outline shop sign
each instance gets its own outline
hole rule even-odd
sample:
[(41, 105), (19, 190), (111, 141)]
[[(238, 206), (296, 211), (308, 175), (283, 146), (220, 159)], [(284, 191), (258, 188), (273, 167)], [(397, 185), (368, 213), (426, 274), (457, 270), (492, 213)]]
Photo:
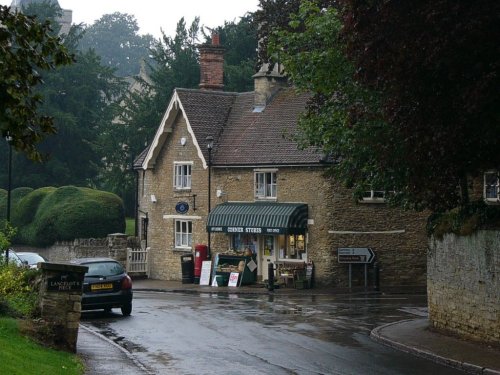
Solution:
[(47, 289), (49, 291), (63, 292), (74, 291), (82, 291), (82, 281), (77, 275), (73, 274), (60, 274), (52, 278), (48, 278), (48, 282)]
[(231, 226), (213, 226), (208, 228), (208, 232), (214, 232), (237, 233), (260, 234), (282, 234), (286, 232), (286, 228), (277, 228), (255, 227)]

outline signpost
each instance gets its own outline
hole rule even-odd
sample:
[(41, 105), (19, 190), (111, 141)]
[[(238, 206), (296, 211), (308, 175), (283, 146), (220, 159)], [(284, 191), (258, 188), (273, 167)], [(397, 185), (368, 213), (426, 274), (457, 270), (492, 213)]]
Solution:
[(375, 257), (375, 253), (369, 248), (338, 248), (338, 263), (371, 263)]
[(375, 254), (372, 249), (368, 248), (338, 248), (337, 254), (339, 263), (349, 263), (349, 288), (351, 288), (352, 282), (352, 264), (364, 264), (364, 275), (365, 289), (367, 286), (367, 267), (369, 263), (372, 263), (375, 257)]

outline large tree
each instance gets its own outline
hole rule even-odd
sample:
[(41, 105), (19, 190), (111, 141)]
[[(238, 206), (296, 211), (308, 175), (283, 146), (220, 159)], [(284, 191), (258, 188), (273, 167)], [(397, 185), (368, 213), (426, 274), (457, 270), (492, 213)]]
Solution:
[(24, 152), (32, 159), (40, 159), (40, 154), (37, 150), (36, 145), (49, 134), (55, 133), (56, 129), (51, 118), (38, 112), (38, 108), (43, 98), (35, 89), (42, 81), (42, 71), (53, 69), (58, 66), (72, 63), (72, 58), (58, 37), (52, 34), (50, 22), (39, 23), (33, 16), (27, 16), (21, 13), (11, 13), (9, 7), (0, 6), (0, 68), (0, 129), (2, 137), (10, 136), (12, 146)]
[(149, 48), (152, 46), (154, 39), (150, 34), (142, 35), (138, 34), (139, 28), (136, 20), (134, 16), (127, 14), (117, 12), (110, 14), (106, 14), (85, 29), (85, 32), (79, 46), (82, 51), (89, 49), (93, 49), (101, 58), (103, 64), (108, 67), (116, 69), (116, 74), (122, 77), (129, 76), (133, 76), (139, 74), (141, 60), (148, 59), (149, 53)]
[[(286, 22), (270, 14), (270, 23), (279, 25), (268, 34), (272, 52), (282, 60), (291, 78), (298, 86), (316, 95), (302, 123), (306, 140), (320, 145), (335, 158), (334, 170), (340, 178), (361, 190), (370, 185), (376, 188), (397, 191), (396, 197), (414, 207), (442, 211), (467, 203), (467, 178), (486, 168), (500, 166), (499, 141), (499, 77), (500, 55), (498, 18), (500, 4), (493, 1), (462, 2), (432, 1), (413, 2), (344, 0), (338, 2), (302, 1), (286, 2), (301, 4), (295, 14), (288, 14)], [(262, 1), (274, 5), (280, 1)], [(261, 19), (266, 20), (266, 14), (261, 12)]]

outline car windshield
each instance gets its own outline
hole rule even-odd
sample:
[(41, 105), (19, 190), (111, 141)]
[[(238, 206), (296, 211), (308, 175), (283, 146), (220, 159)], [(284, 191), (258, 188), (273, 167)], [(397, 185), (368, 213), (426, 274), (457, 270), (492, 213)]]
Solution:
[(18, 253), (19, 256), (22, 260), (27, 261), (29, 265), (33, 265), (38, 263), (39, 262), (45, 262), (45, 259), (41, 256), (39, 254), (33, 253)]
[(123, 267), (119, 263), (115, 262), (96, 262), (92, 263), (83, 264), (89, 268), (85, 276), (89, 277), (104, 276), (112, 276), (122, 274), (124, 271)]

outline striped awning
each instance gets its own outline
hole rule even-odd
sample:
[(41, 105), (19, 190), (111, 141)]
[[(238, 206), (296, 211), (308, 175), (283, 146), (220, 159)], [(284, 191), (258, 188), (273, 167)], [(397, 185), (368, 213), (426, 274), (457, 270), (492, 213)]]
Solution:
[(208, 232), (240, 233), (259, 234), (305, 234), (307, 228), (308, 212), (308, 204), (292, 203), (260, 202), (227, 202), (216, 206), (208, 216), (207, 227)]

